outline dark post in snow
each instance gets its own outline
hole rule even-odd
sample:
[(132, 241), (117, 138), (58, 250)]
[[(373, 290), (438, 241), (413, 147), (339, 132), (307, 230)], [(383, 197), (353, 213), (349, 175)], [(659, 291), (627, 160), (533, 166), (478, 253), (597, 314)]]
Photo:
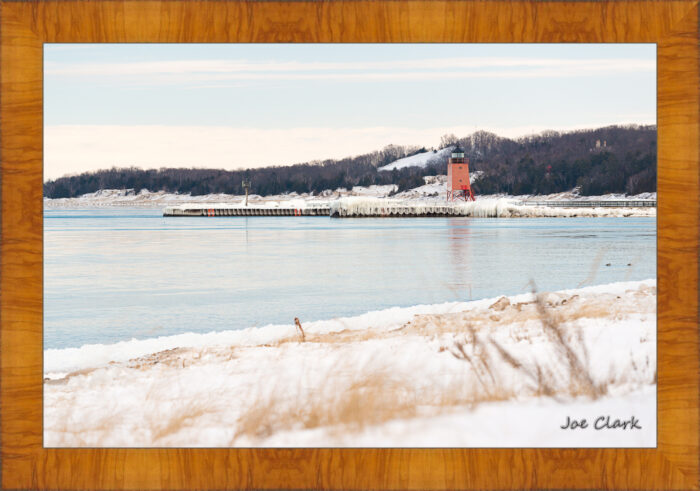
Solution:
[(250, 180), (246, 179), (242, 179), (242, 187), (244, 188), (245, 192), (245, 205), (247, 208), (248, 204), (248, 196), (250, 185)]

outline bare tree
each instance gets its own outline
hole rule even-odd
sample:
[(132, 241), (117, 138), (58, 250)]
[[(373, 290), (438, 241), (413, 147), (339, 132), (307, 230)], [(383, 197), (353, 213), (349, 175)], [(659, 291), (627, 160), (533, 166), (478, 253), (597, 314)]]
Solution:
[(446, 134), (441, 137), (440, 146), (442, 148), (448, 147), (457, 144), (459, 140), (454, 134)]

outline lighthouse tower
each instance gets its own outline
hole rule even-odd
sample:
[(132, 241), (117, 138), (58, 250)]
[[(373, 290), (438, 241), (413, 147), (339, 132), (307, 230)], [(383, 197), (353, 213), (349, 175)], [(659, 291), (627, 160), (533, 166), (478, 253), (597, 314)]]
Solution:
[(448, 162), (447, 191), (447, 200), (452, 201), (460, 199), (475, 201), (475, 197), (470, 184), (469, 167), (469, 162), (464, 156), (464, 152), (461, 148), (457, 147), (452, 150), (451, 157)]

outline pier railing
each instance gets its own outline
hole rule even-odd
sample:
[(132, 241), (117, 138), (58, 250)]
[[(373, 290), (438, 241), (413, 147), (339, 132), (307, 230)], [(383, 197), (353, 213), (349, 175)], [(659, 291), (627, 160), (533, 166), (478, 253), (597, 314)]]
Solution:
[(518, 203), (519, 205), (532, 206), (561, 207), (613, 207), (617, 208), (640, 207), (656, 207), (657, 203), (656, 200), (571, 200), (563, 201), (522, 201)]
[(305, 206), (280, 206), (276, 207), (268, 206), (243, 206), (235, 204), (204, 204), (190, 204), (166, 207), (163, 211), (163, 216), (170, 217), (191, 217), (206, 216), (210, 217), (221, 216), (330, 216), (330, 208), (327, 203), (321, 204), (308, 204)]

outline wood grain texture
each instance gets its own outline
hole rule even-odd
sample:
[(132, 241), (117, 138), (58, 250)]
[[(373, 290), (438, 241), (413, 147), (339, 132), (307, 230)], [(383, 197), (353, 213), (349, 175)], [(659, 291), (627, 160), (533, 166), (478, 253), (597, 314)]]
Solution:
[[(13, 489), (74, 489), (365, 488), (419, 489), (424, 488), (538, 489), (549, 488), (699, 489), (699, 387), (698, 298), (699, 168), (698, 1), (535, 2), (391, 1), (282, 2), (170, 1), (50, 1), (0, 2), (0, 159), (2, 236), (0, 246), (0, 384), (2, 487)], [(43, 449), (42, 435), (42, 44), (56, 42), (613, 42), (658, 43), (658, 292), (658, 404), (658, 449)]]

